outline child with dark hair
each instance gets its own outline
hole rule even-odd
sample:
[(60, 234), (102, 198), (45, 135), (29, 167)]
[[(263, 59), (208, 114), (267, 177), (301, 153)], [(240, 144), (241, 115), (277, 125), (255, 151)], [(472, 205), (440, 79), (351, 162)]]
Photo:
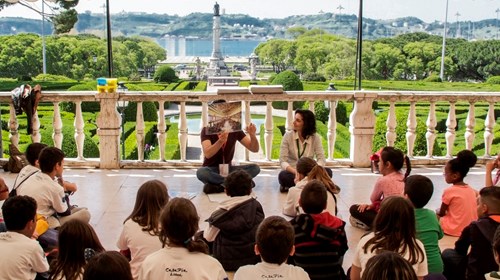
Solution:
[(443, 268), (443, 262), (441, 258), (441, 252), (439, 246), (439, 241), (444, 235), (434, 211), (424, 208), (424, 206), (428, 203), (432, 196), (434, 187), (432, 181), (427, 177), (420, 175), (412, 175), (406, 179), (405, 184), (404, 193), (413, 205), (415, 216), (417, 237), (424, 245), (427, 258), (427, 263), (429, 275), (425, 278), (430, 278), (437, 279), (442, 278)]
[(270, 278), (270, 276), (276, 279), (288, 279), (303, 280), (310, 279), (308, 275), (302, 268), (292, 265), (286, 263), (289, 256), (293, 255), (295, 251), (294, 246), (294, 230), (291, 224), (281, 217), (277, 216), (269, 216), (258, 227), (256, 234), (255, 254), (260, 255), (262, 261), (255, 265), (248, 265), (240, 267), (236, 272), (234, 276), (234, 280), (249, 280)]
[(86, 264), (85, 255), (85, 250), (89, 248), (97, 252), (101, 252), (105, 251), (96, 233), (90, 224), (77, 220), (70, 220), (60, 227), (58, 240), (59, 247), (56, 259), (51, 265), (50, 280), (81, 280), (84, 272), (84, 268)]
[(204, 241), (200, 240), (194, 240), (193, 237), (198, 230), (199, 217), (194, 205), (190, 200), (183, 198), (172, 198), (163, 209), (160, 220), (161, 225), (160, 238), (163, 248), (145, 258), (140, 269), (138, 279), (153, 279), (157, 280), (166, 279), (202, 279), (227, 280), (228, 278), (221, 264), (214, 258), (208, 255), (208, 247)]
[(384, 251), (391, 251), (397, 253), (410, 262), (419, 280), (428, 274), (427, 265), (427, 260), (423, 244), (416, 238), (415, 217), (414, 211), (412, 206), (408, 200), (399, 196), (393, 196), (384, 200), (381, 205), (380, 210), (376, 216), (373, 226), (373, 232), (362, 237), (357, 245), (354, 255), (353, 262), (350, 273), (350, 279), (355, 280), (359, 280), (367, 267), (367, 263), (370, 258)]
[(50, 228), (56, 228), (63, 224), (67, 221), (73, 219), (78, 219), (84, 222), (88, 223), (90, 219), (90, 213), (86, 208), (70, 207), (68, 198), (64, 192), (69, 190), (64, 188), (63, 184), (58, 183), (56, 180), (62, 177), (63, 172), (64, 160), (65, 155), (61, 150), (55, 147), (46, 147), (39, 154), (38, 162), (41, 172), (37, 172), (28, 178), (17, 188), (17, 193), (21, 195), (28, 195), (34, 198), (38, 203), (37, 213), (46, 219)]
[[(336, 201), (335, 194), (338, 193), (338, 189), (325, 169), (321, 166), (313, 159), (309, 157), (301, 157), (297, 162), (296, 166), (295, 185), (294, 187), (289, 188), (286, 200), (283, 209), (283, 214), (293, 217), (301, 213), (303, 213), (299, 206), (299, 198), (304, 187), (309, 181), (316, 178), (326, 182), (331, 181), (327, 188), (328, 194), (326, 210), (333, 215), (336, 215)], [(312, 174), (314, 178), (310, 178)]]
[(477, 156), (469, 150), (463, 150), (457, 154), (457, 157), (447, 162), (444, 171), (445, 182), (453, 185), (444, 190), (442, 197), (442, 203), (440, 209), (438, 209), (437, 214), (440, 218), (440, 224), (445, 234), (453, 236), (459, 236), (464, 228), (470, 223), (478, 218), (476, 207), (477, 191), (464, 182), (464, 180), (470, 168), (474, 166), (477, 160)]
[[(493, 253), (495, 260), (498, 265), (500, 265), (500, 226), (498, 226), (496, 231), (494, 235), (493, 249)], [(500, 271), (495, 270), (495, 271), (488, 273), (485, 275), (485, 279), (488, 280), (500, 279)]]
[(472, 222), (464, 228), (453, 249), (447, 249), (443, 251), (442, 256), (444, 264), (444, 275), (449, 279), (459, 280), (462, 279), (484, 279), (484, 275), (489, 272), (498, 269), (493, 253), (492, 246), (495, 232), (500, 224), (500, 187), (486, 187), (480, 190), (477, 202), (477, 211), (480, 218)]
[(259, 224), (261, 223), (265, 216), (261, 205), (251, 193), (254, 185), (252, 178), (247, 172), (241, 169), (237, 169), (229, 174), (225, 179), (224, 184), (226, 193), (230, 198), (221, 202), (216, 209), (207, 220), (209, 227), (203, 232), (203, 236), (206, 241), (211, 242), (212, 254), (223, 266), (225, 270), (233, 271), (237, 270), (240, 266), (250, 264), (255, 264), (259, 261), (258, 257), (254, 254), (253, 245), (255, 242), (255, 233)]
[(318, 180), (312, 180), (306, 184), (300, 195), (300, 199), (299, 203), (305, 213), (294, 218), (290, 223), (294, 226), (295, 236), (295, 254), (289, 260), (289, 262), (301, 267), (308, 273), (311, 279), (345, 279), (346, 276), (342, 267), (343, 257), (348, 248), (346, 234), (344, 230), (345, 222), (325, 211), (327, 203), (327, 191), (323, 183)]
[(116, 246), (121, 250), (129, 252), (131, 260), (130, 263), (134, 279), (137, 279), (140, 267), (143, 261), (147, 256), (162, 248), (161, 243), (158, 237), (160, 232), (160, 215), (161, 211), (168, 201), (169, 197), (167, 190), (167, 186), (162, 182), (158, 180), (150, 180), (141, 185), (137, 193), (135, 204), (131, 214), (125, 219), (123, 228)]
[[(355, 204), (350, 207), (350, 222), (352, 226), (367, 230), (371, 229), (374, 220), (380, 208), (382, 201), (391, 196), (403, 196), (404, 182), (411, 172), (411, 166), (409, 158), (400, 150), (396, 149), (393, 147), (385, 147), (381, 150), (378, 164), (379, 170), (383, 177), (379, 178), (375, 184), (371, 196), (370, 195), (371, 204)], [(405, 174), (402, 174), (401, 169), (406, 162), (406, 170)]]
[(4, 221), (8, 231), (0, 234), (0, 246), (1, 250), (0, 259), (2, 266), (0, 270), (0, 279), (35, 279), (36, 273), (43, 273), (49, 271), (49, 265), (41, 247), (36, 240), (31, 239), (36, 226), (35, 218), (37, 206), (36, 202), (33, 198), (26, 196), (20, 195), (8, 198), (2, 206)]
[(389, 251), (384, 251), (370, 258), (367, 263), (365, 271), (362, 276), (361, 280), (377, 280), (381, 279), (400, 280), (418, 280), (414, 270), (409, 262), (397, 253)]
[(112, 279), (129, 280), (133, 280), (132, 276), (129, 262), (123, 255), (118, 252), (114, 251), (107, 251), (105, 252), (97, 254), (91, 258), (90, 258), (85, 268), (85, 272), (83, 274), (83, 280), (107, 280)]

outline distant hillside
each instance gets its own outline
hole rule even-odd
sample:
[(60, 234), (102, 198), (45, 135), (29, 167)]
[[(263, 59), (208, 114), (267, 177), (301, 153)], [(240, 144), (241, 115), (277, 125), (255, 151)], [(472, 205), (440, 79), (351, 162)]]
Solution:
[[(221, 36), (231, 38), (269, 38), (276, 37), (287, 38), (286, 29), (298, 26), (310, 29), (318, 28), (330, 33), (355, 38), (357, 30), (357, 15), (335, 15), (330, 12), (316, 15), (296, 15), (281, 19), (262, 19), (240, 14), (229, 14), (221, 16), (222, 29)], [(176, 15), (135, 13), (120, 13), (112, 15), (112, 28), (114, 36), (120, 35), (129, 36), (137, 35), (155, 38), (160, 38), (167, 34), (172, 35), (194, 36), (202, 38), (210, 38), (212, 34), (212, 13), (195, 13), (182, 17)], [(395, 36), (401, 34), (413, 32), (425, 32), (429, 34), (441, 35), (443, 30), (443, 24), (439, 22), (426, 23), (415, 17), (406, 17), (392, 20), (377, 20), (364, 18), (363, 35), (364, 39), (375, 39)], [(494, 39), (498, 35), (498, 31), (496, 19), (487, 19), (482, 21), (472, 22), (450, 22), (448, 37), (461, 37), (467, 39)], [(24, 32), (41, 33), (41, 20), (5, 17), (0, 19), (0, 35), (15, 34)], [(75, 30), (78, 33), (90, 33), (100, 36), (104, 35), (105, 18), (103, 14), (87, 12), (80, 14)], [(46, 34), (50, 34), (52, 30), (50, 25), (46, 25)]]

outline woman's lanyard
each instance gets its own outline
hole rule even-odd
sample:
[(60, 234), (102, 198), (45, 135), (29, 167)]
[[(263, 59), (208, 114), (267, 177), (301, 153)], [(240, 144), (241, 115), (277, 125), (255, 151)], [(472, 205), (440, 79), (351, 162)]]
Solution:
[(296, 142), (298, 154), (298, 158), (300, 159), (303, 155), (306, 149), (307, 143), (308, 142), (304, 143), (304, 144), (302, 152), (300, 152), (300, 150), (299, 139), (296, 139)]

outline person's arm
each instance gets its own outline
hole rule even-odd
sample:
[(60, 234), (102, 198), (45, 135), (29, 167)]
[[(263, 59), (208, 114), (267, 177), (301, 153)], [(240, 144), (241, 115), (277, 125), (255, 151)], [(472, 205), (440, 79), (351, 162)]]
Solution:
[(471, 224), (466, 227), (465, 227), (457, 241), (455, 243), (455, 249), (457, 253), (463, 256), (466, 256), (470, 246), (472, 242), (471, 237), (471, 232), (473, 225), (474, 224)]
[(448, 205), (444, 203), (442, 203), (440, 208), (438, 209), (437, 214), (440, 218), (441, 217), (445, 216), (448, 209), (449, 205)]
[(247, 126), (246, 131), (247, 133), (245, 137), (240, 140), (240, 143), (246, 148), (250, 151), (255, 153), (259, 151), (259, 143), (256, 137), (256, 126), (252, 123), (251, 123)]
[[(377, 202), (382, 202), (383, 188), (385, 184), (384, 180), (385, 181), (386, 181), (384, 177), (382, 177), (378, 179), (375, 184), (372, 192), (370, 196), (370, 200), (372, 204), (376, 203)], [(391, 182), (386, 182), (389, 183)]]
[(36, 252), (32, 252), (28, 257), (31, 258), (31, 262), (32, 268), (35, 272), (39, 273), (43, 273), (48, 271), (49, 269), (49, 265), (46, 257), (41, 246), (37, 245), (36, 248)]
[(325, 166), (326, 161), (325, 156), (324, 150), (322, 144), (321, 137), (317, 133), (313, 135), (314, 139), (313, 144), (314, 142), (314, 155), (316, 158), (318, 165), (323, 166)]
[(125, 250), (129, 249), (128, 246), (127, 242), (126, 233), (125, 225), (124, 223), (122, 230), (120, 234), (120, 236), (116, 244), (117, 248), (120, 250)]
[(494, 185), (492, 175), (493, 170), (496, 168), (498, 168), (497, 164), (497, 160), (496, 159), (494, 160), (488, 161), (485, 166), (486, 170), (485, 171), (485, 187), (493, 186)]
[(216, 238), (218, 234), (220, 231), (220, 229), (214, 226), (210, 225), (209, 226), (206, 230), (205, 229), (203, 233), (203, 237), (206, 241), (210, 242), (213, 242)]
[(8, 198), (9, 194), (9, 190), (3, 178), (0, 178), (0, 200), (4, 200)]
[(283, 214), (291, 217), (295, 217), (297, 214), (298, 197), (297, 194), (297, 187), (295, 187), (290, 189), (287, 195), (285, 203), (282, 210)]
[(291, 154), (293, 157), (293, 153), (290, 153), (294, 150), (293, 149), (290, 145), (290, 141), (293, 137), (293, 133), (285, 133), (285, 134), (282, 139), (282, 141), (280, 147), (280, 154), (279, 159), (282, 170), (288, 171), (289, 172), (293, 174), (296, 174), (296, 169), (292, 166), (289, 164)]
[(209, 138), (202, 141), (202, 147), (203, 153), (206, 158), (210, 158), (214, 156), (225, 144), (227, 141), (229, 133), (227, 132), (223, 132), (218, 135), (218, 140), (212, 144)]
[(350, 279), (353, 280), (360, 280), (361, 278), (361, 268), (355, 265), (352, 265), (351, 268), (350, 275)]

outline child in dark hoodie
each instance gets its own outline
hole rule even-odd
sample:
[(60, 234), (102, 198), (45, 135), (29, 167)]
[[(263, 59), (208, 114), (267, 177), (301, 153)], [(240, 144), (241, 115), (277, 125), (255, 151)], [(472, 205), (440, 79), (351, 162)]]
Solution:
[(208, 229), (204, 231), (203, 236), (206, 241), (211, 242), (212, 254), (221, 263), (225, 270), (230, 271), (236, 271), (240, 266), (259, 263), (260, 258), (254, 254), (255, 234), (258, 226), (263, 220), (265, 216), (261, 205), (251, 193), (254, 185), (252, 178), (246, 171), (239, 169), (229, 174), (225, 179), (224, 183), (225, 191), (230, 198), (222, 202), (206, 221), (209, 223)]
[(498, 266), (493, 255), (492, 243), (493, 243), (495, 231), (500, 226), (500, 187), (496, 187), (492, 186), (481, 189), (477, 201), (477, 208), (479, 219), (471, 223), (465, 227), (456, 243), (454, 249), (446, 249), (442, 254), (444, 265), (444, 275), (449, 279), (459, 280), (462, 279), (485, 279), (485, 274), (491, 271), (498, 269)]
[(291, 221), (295, 231), (295, 254), (289, 260), (292, 264), (302, 267), (309, 275), (311, 279), (345, 279), (346, 276), (342, 267), (343, 257), (348, 248), (346, 235), (344, 230), (345, 222), (325, 211), (327, 200), (327, 191), (323, 183), (317, 180), (312, 180), (306, 184), (301, 193), (299, 204), (305, 213), (298, 216)]

